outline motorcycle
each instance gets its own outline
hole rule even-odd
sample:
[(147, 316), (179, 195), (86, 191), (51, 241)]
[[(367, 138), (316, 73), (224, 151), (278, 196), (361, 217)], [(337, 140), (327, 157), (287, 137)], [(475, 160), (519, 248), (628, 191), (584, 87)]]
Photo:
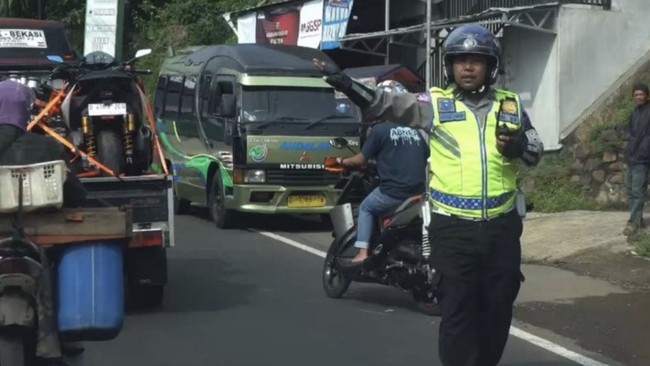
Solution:
[[(408, 198), (392, 214), (377, 219), (370, 242), (369, 257), (360, 264), (350, 262), (357, 252), (354, 246), (356, 238), (357, 218), (360, 205), (364, 198), (378, 185), (379, 181), (376, 170), (372, 164), (368, 164), (364, 170), (348, 171), (336, 163), (336, 158), (326, 158), (324, 164), (327, 170), (341, 173), (341, 179), (334, 187), (340, 191), (336, 206), (330, 213), (332, 223), (334, 227), (333, 240), (326, 255), (322, 271), (322, 284), (326, 295), (331, 298), (339, 298), (343, 296), (352, 282), (374, 283), (396, 287), (411, 295), (416, 302), (418, 309), (428, 315), (439, 315), (440, 311), (436, 299), (436, 271), (430, 267), (428, 259), (431, 251), (428, 239), (428, 228), (430, 208), (428, 201), (423, 195)], [(330, 145), (338, 149), (349, 148), (345, 138), (330, 139)]]
[[(108, 54), (100, 51), (89, 53), (76, 65), (60, 64), (53, 71), (49, 79), (62, 79), (66, 81), (65, 96), (61, 102), (60, 109), (66, 132), (74, 145), (118, 175), (140, 175), (148, 169), (153, 159), (153, 135), (151, 129), (145, 122), (149, 117), (148, 104), (143, 85), (135, 74), (150, 74), (151, 70), (136, 70), (134, 64), (136, 60), (151, 53), (151, 49), (137, 50), (134, 58), (126, 62), (120, 63)], [(86, 159), (78, 159), (76, 171), (87, 171), (94, 168)]]
[[(50, 322), (44, 320), (45, 314), (39, 310), (39, 303), (49, 309), (53, 301), (52, 297), (48, 263), (42, 248), (26, 239), (23, 228), (23, 174), (29, 174), (32, 166), (25, 166), (20, 168), (18, 175), (18, 209), (3, 212), (15, 211), (14, 233), (12, 237), (0, 240), (0, 365), (6, 365), (19, 366), (31, 363), (35, 361), (37, 333), (57, 337), (50, 332), (55, 328), (49, 326)], [(52, 170), (51, 175), (55, 175), (54, 165), (64, 166), (64, 161), (59, 161), (47, 166)], [(52, 345), (51, 337), (49, 341)]]

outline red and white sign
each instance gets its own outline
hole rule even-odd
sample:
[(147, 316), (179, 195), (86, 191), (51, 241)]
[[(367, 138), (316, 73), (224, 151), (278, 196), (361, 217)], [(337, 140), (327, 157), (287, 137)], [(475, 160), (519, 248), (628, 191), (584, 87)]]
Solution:
[(313, 0), (302, 3), (281, 5), (269, 9), (243, 15), (237, 20), (238, 32), (238, 43), (275, 44), (296, 45), (314, 48), (319, 48), (322, 32), (323, 0)]

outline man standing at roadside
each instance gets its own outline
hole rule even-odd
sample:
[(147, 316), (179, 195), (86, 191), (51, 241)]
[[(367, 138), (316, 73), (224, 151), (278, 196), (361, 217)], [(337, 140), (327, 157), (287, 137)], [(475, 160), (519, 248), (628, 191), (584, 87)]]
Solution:
[(630, 116), (629, 123), (626, 131), (629, 139), (628, 144), (625, 150), (626, 176), (626, 188), (628, 207), (630, 214), (628, 222), (623, 233), (627, 236), (634, 234), (641, 228), (645, 226), (643, 220), (643, 211), (647, 188), (648, 188), (648, 175), (650, 163), (650, 107), (649, 100), (650, 92), (648, 86), (642, 83), (637, 83), (633, 89), (633, 96), (635, 107)]

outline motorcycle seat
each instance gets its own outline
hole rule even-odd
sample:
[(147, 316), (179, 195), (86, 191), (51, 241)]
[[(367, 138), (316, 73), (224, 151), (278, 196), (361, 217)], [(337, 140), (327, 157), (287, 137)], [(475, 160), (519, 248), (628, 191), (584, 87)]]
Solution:
[(392, 218), (399, 213), (407, 209), (420, 202), (423, 196), (422, 194), (414, 196), (408, 198), (393, 211), (390, 215), (382, 217), (381, 221), (382, 223), (382, 228), (386, 228), (390, 223)]

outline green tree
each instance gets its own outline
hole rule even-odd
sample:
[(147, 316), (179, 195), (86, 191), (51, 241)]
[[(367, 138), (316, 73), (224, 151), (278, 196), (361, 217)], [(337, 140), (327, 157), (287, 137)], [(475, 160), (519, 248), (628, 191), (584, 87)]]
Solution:
[[(142, 61), (141, 66), (152, 69), (153, 75), (157, 75), (159, 67), (169, 48), (174, 50), (192, 45), (201, 45), (231, 43), (236, 42), (236, 36), (221, 15), (227, 12), (244, 9), (259, 2), (255, 0), (176, 0), (166, 1), (162, 7), (156, 0), (140, 0), (138, 8), (134, 9), (133, 20), (137, 36), (132, 39), (133, 44), (132, 48), (147, 46), (152, 48), (154, 52), (152, 56)], [(147, 90), (152, 94), (155, 77), (149, 77), (147, 81)]]

